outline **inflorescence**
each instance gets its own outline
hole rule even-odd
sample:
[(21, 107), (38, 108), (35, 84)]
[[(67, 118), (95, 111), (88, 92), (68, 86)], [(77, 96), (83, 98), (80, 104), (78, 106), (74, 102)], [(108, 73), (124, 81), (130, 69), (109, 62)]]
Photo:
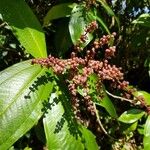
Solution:
[[(109, 62), (110, 59), (115, 56), (116, 48), (115, 46), (110, 46), (109, 48), (109, 43), (116, 35), (116, 33), (112, 33), (112, 35), (105, 35), (101, 38), (100, 39), (96, 39), (93, 43), (91, 49), (87, 50), (86, 53), (85, 57), (79, 57), (78, 54), (82, 49), (80, 48), (80, 44), (85, 42), (87, 38), (87, 33), (93, 32), (93, 30), (97, 29), (97, 24), (94, 20), (85, 30), (85, 33), (81, 36), (77, 45), (75, 45), (75, 48), (71, 54), (71, 57), (68, 59), (62, 59), (56, 58), (50, 55), (46, 58), (42, 58), (34, 59), (32, 60), (32, 64), (38, 64), (42, 66), (42, 67), (51, 68), (56, 75), (60, 75), (67, 74), (66, 83), (68, 87), (68, 89), (69, 93), (70, 91), (72, 108), (75, 115), (76, 120), (83, 124), (87, 124), (88, 120), (89, 120), (90, 116), (96, 117), (96, 114), (93, 101), (92, 96), (90, 92), (90, 84), (88, 83), (90, 75), (94, 74), (98, 77), (97, 82), (95, 86), (98, 94), (99, 100), (101, 100), (103, 96), (103, 92), (99, 92), (99, 91), (103, 91), (103, 82), (106, 81), (110, 82), (111, 86), (112, 84), (114, 88), (121, 90), (126, 90), (129, 83), (126, 81), (124, 81), (124, 75), (121, 70), (123, 70), (121, 68), (114, 65), (111, 65)], [(99, 60), (95, 59), (98, 52), (103, 50), (103, 47), (108, 47), (104, 50), (104, 54), (103, 59)], [(77, 90), (82, 89), (82, 94)], [(128, 93), (128, 95), (130, 94), (132, 93)]]

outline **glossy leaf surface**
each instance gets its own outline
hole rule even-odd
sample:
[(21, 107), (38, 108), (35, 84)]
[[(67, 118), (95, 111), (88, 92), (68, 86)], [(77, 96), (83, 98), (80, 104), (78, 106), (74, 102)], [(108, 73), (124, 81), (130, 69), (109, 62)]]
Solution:
[(105, 32), (106, 31), (109, 35), (110, 33), (110, 32), (107, 26), (104, 21), (98, 13), (97, 10), (92, 10), (94, 11), (89, 11), (88, 14), (90, 17), (91, 18), (94, 20), (98, 20), (96, 21), (99, 22), (101, 27), (102, 27), (102, 30), (103, 28)]
[(131, 109), (129, 110), (124, 112), (118, 119), (120, 121), (124, 123), (133, 123), (137, 121), (141, 118), (142, 118), (142, 117), (145, 113), (145, 112), (139, 109)]
[(0, 73), (0, 128), (0, 148), (1, 150), (5, 150), (7, 149), (30, 129), (31, 129), (33, 125), (35, 125), (41, 116), (43, 114), (41, 110), (43, 106), (42, 103), (43, 100), (47, 100), (51, 91), (54, 85), (50, 82), (50, 78), (45, 73), (46, 69), (41, 69), (41, 67), (36, 65), (32, 66), (30, 61), (25, 61), (27, 62), (22, 62), (12, 66), (5, 70)]
[[(99, 105), (103, 107), (104, 107), (111, 117), (117, 118), (117, 115), (116, 110), (113, 104), (107, 95), (105, 91), (104, 85), (103, 88), (97, 89), (97, 87), (95, 85), (99, 82), (98, 79), (98, 78), (96, 74), (91, 74), (89, 78), (88, 85), (89, 83), (90, 90), (90, 94), (93, 99), (93, 101), (97, 104), (95, 105)], [(99, 98), (101, 97), (102, 94), (103, 96), (103, 98)]]
[(144, 146), (144, 150), (149, 150), (150, 148), (150, 116), (148, 116), (148, 117), (145, 124), (144, 131), (144, 137), (143, 142)]
[[(74, 9), (73, 7), (72, 13), (69, 24), (69, 30), (72, 41), (74, 45), (78, 44), (79, 40), (82, 34), (83, 36), (85, 28), (90, 22), (92, 22), (92, 20), (90, 21), (86, 19), (86, 16), (84, 16), (89, 14), (85, 14), (84, 11), (85, 11), (83, 6), (82, 5), (80, 6), (81, 5), (76, 5), (75, 7), (74, 5)], [(83, 43), (82, 47), (85, 47), (92, 39), (92, 34), (87, 34), (87, 38), (85, 43)]]
[(138, 24), (142, 26), (150, 27), (150, 14), (143, 14), (142, 15), (141, 14), (138, 18), (131, 23), (135, 24)]
[(47, 14), (44, 18), (44, 26), (47, 26), (51, 20), (58, 19), (63, 17), (67, 17), (70, 16), (72, 9), (73, 5), (76, 5), (72, 3), (61, 3), (63, 4), (59, 4), (54, 6), (49, 10)]
[(86, 149), (89, 150), (93, 149), (94, 150), (98, 150), (98, 147), (96, 142), (95, 137), (89, 130), (82, 126), (77, 124), (71, 115), (71, 108), (69, 104), (69, 100), (67, 94), (62, 91), (62, 95), (59, 96), (57, 100), (55, 97), (58, 97), (54, 94), (52, 94), (52, 96), (50, 100), (51, 108), (46, 115), (47, 116), (43, 119), (45, 132), (46, 133), (47, 145), (48, 149), (53, 150), (59, 149), (72, 150), (82, 150)]
[(37, 57), (46, 57), (47, 55), (46, 49), (45, 38), (42, 28), (39, 22), (27, 4), (22, 0), (0, 0), (0, 13), (2, 14), (4, 21), (8, 22), (8, 23), (12, 28), (13, 33), (19, 41), (24, 48), (25, 48), (26, 52), (31, 54), (32, 56)]
[(102, 0), (96, 0), (101, 3), (102, 6), (110, 16), (114, 17), (117, 23), (118, 27), (119, 28), (120, 28), (120, 24), (119, 20), (111, 8), (107, 3), (106, 1)]
[(143, 99), (147, 105), (150, 105), (150, 94), (148, 92), (144, 91), (138, 91), (133, 94), (138, 97), (139, 96), (141, 96), (145, 99)]
[(103, 93), (105, 93), (103, 99), (100, 101), (99, 105), (100, 105), (106, 109), (106, 110), (109, 114), (111, 116), (115, 118), (117, 118), (117, 115), (116, 110), (112, 102), (105, 92)]
[(121, 127), (119, 128), (121, 128), (121, 132), (124, 134), (128, 134), (136, 130), (137, 128), (138, 122), (135, 122), (131, 124), (121, 123)]

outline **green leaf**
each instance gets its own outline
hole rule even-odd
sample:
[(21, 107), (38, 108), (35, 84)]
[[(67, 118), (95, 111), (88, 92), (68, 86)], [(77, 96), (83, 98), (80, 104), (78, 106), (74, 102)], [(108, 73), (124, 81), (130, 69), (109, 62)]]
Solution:
[[(113, 104), (107, 95), (105, 91), (105, 87), (103, 86), (104, 87), (99, 90), (101, 91), (98, 91), (95, 85), (97, 84), (98, 81), (99, 83), (98, 78), (96, 74), (92, 74), (89, 76), (89, 80), (88, 83), (90, 88), (90, 92), (94, 102), (95, 102), (96, 105), (99, 105), (105, 108), (106, 110), (110, 115), (111, 116), (115, 118), (117, 118), (118, 117), (116, 111), (116, 110)], [(103, 98), (101, 99), (98, 97), (100, 96), (103, 95)], [(78, 91), (81, 93), (82, 95), (82, 91)]]
[[(63, 57), (72, 45), (72, 43), (69, 32), (68, 25), (68, 19), (66, 20), (65, 18), (64, 20), (58, 21), (57, 24), (58, 25), (56, 29), (55, 37), (55, 41), (53, 42), (55, 42), (55, 46), (58, 54), (58, 56)], [(60, 27), (61, 25), (61, 29)]]
[(141, 14), (138, 18), (131, 23), (135, 24), (138, 24), (142, 26), (150, 27), (150, 14), (143, 14), (142, 15)]
[(136, 96), (136, 97), (141, 96), (144, 98), (144, 102), (148, 105), (150, 105), (150, 94), (148, 92), (144, 91), (138, 91), (133, 94)]
[(122, 123), (120, 128), (121, 132), (124, 132), (122, 133), (126, 135), (136, 130), (138, 124), (139, 123), (135, 122), (131, 124), (128, 124)]
[[(62, 116), (64, 111), (61, 103), (60, 103), (55, 106), (52, 107), (52, 111), (51, 109), (43, 120), (44, 122), (44, 127), (46, 135), (48, 149), (53, 150), (59, 149), (72, 150), (83, 150), (86, 148), (89, 150), (93, 149), (96, 150), (98, 149), (98, 147), (96, 143), (94, 135), (84, 127), (80, 128), (80, 130), (82, 137), (80, 137), (76, 138), (76, 135), (72, 135), (74, 131), (69, 131), (68, 123), (65, 120), (64, 121)], [(56, 128), (57, 125), (60, 120), (60, 123), (62, 119), (62, 122), (65, 121), (64, 124), (59, 124), (62, 125), (62, 129), (57, 133), (55, 132)]]
[[(69, 30), (72, 41), (74, 45), (78, 44), (78, 40), (79, 40), (82, 34), (84, 34), (84, 31), (87, 25), (91, 22), (93, 21), (91, 19), (89, 23), (89, 20), (86, 20), (86, 15), (88, 15), (84, 13), (85, 9), (84, 11), (85, 8), (81, 5), (77, 5), (73, 8), (72, 13), (69, 24)], [(84, 48), (92, 39), (92, 37), (93, 39), (92, 34), (87, 34), (87, 38), (85, 43), (83, 43), (82, 47)]]
[(7, 149), (22, 136), (37, 123), (43, 113), (41, 110), (43, 106), (42, 101), (48, 99), (49, 95), (53, 88), (53, 84), (50, 82), (51, 78), (45, 73), (46, 69), (41, 69), (41, 67), (37, 65), (32, 66), (30, 61), (25, 61), (12, 66), (5, 70), (0, 73), (0, 128), (0, 148), (1, 150), (5, 150)]
[(138, 125), (138, 126), (137, 130), (139, 134), (144, 135), (144, 126), (145, 124), (141, 125)]
[(149, 69), (149, 77), (150, 75), (150, 56), (147, 56), (147, 57), (144, 63), (144, 67), (148, 67)]
[(31, 150), (33, 149), (29, 147), (25, 147), (24, 150)]
[(59, 4), (52, 7), (48, 12), (44, 18), (44, 26), (46, 26), (50, 23), (49, 22), (55, 19), (58, 19), (64, 17), (69, 17), (71, 14), (72, 9), (75, 4), (76, 3), (62, 3), (64, 4)]
[(61, 149), (70, 150), (86, 150), (84, 149), (91, 150), (98, 150), (98, 147), (96, 142), (95, 137), (89, 130), (82, 126), (77, 124), (73, 118), (72, 113), (71, 108), (69, 103), (70, 101), (67, 91), (65, 91), (64, 89), (60, 92), (62, 92), (62, 95), (56, 95), (56, 93), (52, 94), (51, 98), (50, 99), (50, 103), (52, 106), (51, 108), (46, 115), (47, 116), (43, 119), (45, 132), (46, 133), (47, 145), (48, 149), (53, 150)]
[(89, 11), (88, 14), (90, 17), (91, 18), (93, 18), (93, 20), (97, 20), (100, 24), (103, 29), (109, 34), (110, 34), (110, 32), (107, 26), (102, 18), (97, 14), (97, 10), (93, 10), (95, 11)]
[[(88, 82), (90, 89), (90, 93), (93, 99), (93, 100), (97, 106), (98, 105), (104, 107), (106, 110), (110, 115), (111, 116), (115, 118), (117, 118), (117, 115), (116, 110), (113, 104), (107, 95), (105, 91), (105, 87), (103, 86), (104, 87), (100, 89), (96, 89), (98, 88), (94, 85), (98, 84), (96, 83), (100, 81), (98, 81), (98, 76), (96, 74), (92, 74), (89, 76), (89, 80)], [(84, 93), (80, 90), (77, 91), (80, 93), (81, 93), (81, 95)], [(103, 95), (103, 98), (101, 99), (98, 97), (102, 97), (100, 96)]]
[(103, 20), (99, 17), (97, 16), (96, 18), (97, 20), (105, 30), (109, 35), (110, 33), (110, 32), (107, 26)]
[(102, 6), (106, 11), (109, 15), (114, 17), (117, 23), (119, 29), (120, 31), (120, 24), (119, 20), (111, 8), (106, 2), (107, 1), (101, 0), (96, 0), (101, 3)]
[(128, 124), (133, 123), (137, 121), (142, 118), (142, 117), (145, 113), (145, 112), (139, 109), (131, 109), (129, 110), (124, 112), (118, 119), (120, 121), (124, 123), (130, 123)]
[(32, 56), (37, 57), (45, 57), (47, 56), (45, 40), (45, 37), (40, 24), (39, 22), (31, 10), (26, 3), (22, 0), (0, 0), (0, 12), (2, 15), (4, 20), (8, 22), (8, 24), (12, 27), (13, 31), (14, 34), (24, 48), (25, 48), (26, 52), (31, 54)]
[(104, 92), (104, 97), (103, 98), (99, 103), (100, 106), (104, 107), (109, 114), (111, 116), (115, 118), (119, 117), (118, 116), (116, 112), (116, 110), (113, 104), (110, 99), (107, 95), (105, 91)]
[(149, 115), (146, 121), (144, 129), (144, 139), (143, 140), (144, 150), (150, 150), (150, 115)]
[(98, 150), (99, 148), (96, 142), (95, 137), (90, 131), (83, 126), (80, 128), (80, 130), (82, 135), (82, 139), (84, 142), (85, 146), (87, 150)]

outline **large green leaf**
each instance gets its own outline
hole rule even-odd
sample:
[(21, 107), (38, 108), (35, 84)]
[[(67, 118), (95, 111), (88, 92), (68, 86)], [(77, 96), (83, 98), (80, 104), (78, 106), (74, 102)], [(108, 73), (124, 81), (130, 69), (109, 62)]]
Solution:
[(28, 6), (24, 1), (25, 0), (0, 0), (0, 12), (2, 15), (4, 20), (8, 22), (8, 24), (12, 27), (13, 31), (13, 32), (16, 37), (20, 42), (27, 52), (31, 54), (32, 56), (37, 57), (45, 57), (47, 56), (46, 51), (45, 37), (40, 24), (39, 22), (31, 10)]
[(118, 119), (120, 121), (124, 123), (130, 123), (128, 124), (133, 123), (137, 121), (141, 118), (142, 118), (142, 117), (145, 113), (145, 112), (139, 109), (131, 109), (129, 110), (124, 112)]
[[(84, 127), (83, 127), (79, 129), (79, 132), (81, 132), (81, 138), (79, 134), (77, 139), (76, 135), (73, 135), (74, 130), (70, 131), (69, 130), (68, 124), (66, 121), (62, 116), (64, 111), (61, 103), (60, 103), (55, 106), (52, 107), (52, 110), (50, 110), (44, 119), (44, 127), (46, 135), (47, 142), (47, 146), (49, 150), (56, 150), (60, 149), (71, 150), (83, 150), (86, 148), (89, 150), (93, 149), (96, 150), (98, 149), (98, 147), (96, 143), (94, 135), (88, 130)], [(60, 125), (61, 130), (57, 132), (55, 131), (57, 126), (58, 122), (60, 122), (59, 127)], [(64, 125), (63, 123), (64, 120)]]
[(73, 3), (61, 3), (63, 4), (59, 4), (52, 7), (48, 12), (44, 18), (44, 26), (47, 26), (51, 20), (56, 19), (63, 18), (61, 17), (66, 17), (70, 16), (72, 9), (73, 5), (76, 5)]
[(146, 121), (144, 129), (144, 137), (143, 142), (144, 146), (144, 150), (150, 150), (150, 115), (149, 115)]
[(56, 95), (54, 94), (52, 94), (50, 101), (50, 103), (52, 107), (51, 108), (46, 115), (47, 116), (43, 119), (47, 142), (47, 146), (49, 150), (57, 150), (61, 149), (68, 150), (85, 150), (83, 149), (91, 150), (98, 150), (98, 147), (96, 142), (95, 137), (89, 130), (84, 127), (80, 125), (78, 125), (74, 120), (72, 115), (71, 117), (71, 109), (69, 104), (68, 104), (70, 100), (68, 98), (68, 94), (63, 89), (61, 97), (60, 95), (57, 100), (55, 99)]
[(136, 97), (141, 96), (144, 98), (145, 99), (143, 99), (146, 104), (149, 105), (150, 105), (150, 93), (149, 93), (145, 91), (138, 91), (134, 92), (134, 94)]
[(143, 14), (142, 15), (141, 14), (138, 18), (131, 23), (135, 24), (138, 24), (142, 26), (150, 27), (150, 14)]
[[(88, 20), (86, 19), (86, 15), (87, 15), (89, 14), (85, 14), (85, 8), (81, 5), (75, 5), (72, 11), (72, 13), (69, 24), (69, 30), (72, 41), (74, 45), (78, 44), (78, 42), (82, 34), (83, 36), (84, 32), (84, 31), (87, 25), (91, 22), (92, 22), (92, 20)], [(92, 34), (87, 34), (87, 38), (85, 43), (81, 46), (84, 47), (91, 41), (93, 37), (92, 38)]]
[(49, 81), (48, 83), (48, 80), (50, 80), (49, 76), (45, 73), (46, 69), (41, 69), (41, 67), (39, 66), (33, 66), (31, 65), (31, 61), (27, 61), (15, 65), (5, 70), (0, 73), (0, 148), (1, 150), (5, 150), (7, 149), (16, 141), (30, 129), (39, 119), (41, 117), (42, 113), (41, 109), (43, 105), (42, 102), (43, 100), (47, 100), (51, 91), (53, 87), (53, 84)]

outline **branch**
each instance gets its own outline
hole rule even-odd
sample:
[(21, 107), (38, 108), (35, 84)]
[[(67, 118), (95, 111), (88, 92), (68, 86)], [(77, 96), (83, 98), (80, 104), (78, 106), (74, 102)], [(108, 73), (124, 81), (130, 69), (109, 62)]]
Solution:
[(8, 23), (4, 22), (1, 24), (0, 23), (0, 28), (3, 27)]
[(100, 120), (99, 115), (97, 111), (95, 103), (93, 103), (95, 114), (96, 112), (96, 117), (99, 125), (101, 129), (104, 133), (106, 135), (110, 138), (110, 139), (115, 140), (114, 138), (110, 136), (103, 126)]
[(129, 99), (122, 97), (114, 95), (106, 90), (105, 90), (108, 95), (116, 99), (119, 99), (123, 101), (127, 101), (133, 104), (135, 104), (135, 102), (131, 99)]
[(18, 52), (14, 49), (4, 47), (1, 45), (0, 44), (0, 49), (3, 49), (5, 51), (9, 51), (16, 52), (16, 53)]

